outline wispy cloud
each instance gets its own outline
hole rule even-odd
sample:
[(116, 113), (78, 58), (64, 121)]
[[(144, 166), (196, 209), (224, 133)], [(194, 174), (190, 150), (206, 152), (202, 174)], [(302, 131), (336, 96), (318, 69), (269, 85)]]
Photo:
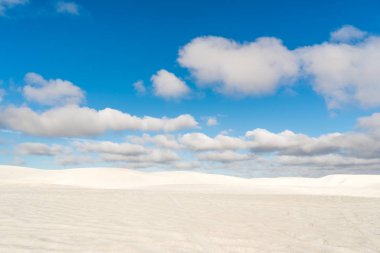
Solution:
[(29, 0), (0, 0), (0, 16), (6, 15), (5, 14), (6, 10), (9, 9), (13, 8), (20, 5), (23, 5), (29, 2)]
[(69, 2), (61, 1), (56, 4), (56, 11), (59, 13), (65, 14), (78, 15), (80, 14), (80, 12), (78, 4), (74, 2)]

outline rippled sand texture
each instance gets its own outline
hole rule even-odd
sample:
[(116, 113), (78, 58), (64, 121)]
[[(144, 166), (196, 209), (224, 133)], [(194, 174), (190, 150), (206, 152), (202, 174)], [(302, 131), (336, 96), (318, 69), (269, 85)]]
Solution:
[(0, 252), (97, 252), (101, 253), (116, 252), (176, 252), (323, 252), (350, 252), (355, 253), (380, 252), (380, 198), (364, 198), (337, 196), (284, 195), (243, 193), (233, 190), (229, 191), (227, 186), (190, 186), (150, 187), (139, 189), (89, 189), (65, 186), (47, 185), (9, 184), (2, 183), (0, 187)]

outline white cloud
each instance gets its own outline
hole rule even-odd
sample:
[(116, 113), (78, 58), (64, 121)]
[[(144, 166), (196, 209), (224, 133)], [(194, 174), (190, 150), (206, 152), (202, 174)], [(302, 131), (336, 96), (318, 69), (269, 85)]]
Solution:
[(240, 96), (269, 94), (275, 92), (281, 85), (288, 85), (298, 78), (302, 78), (309, 81), (314, 90), (325, 98), (327, 105), (329, 109), (339, 109), (346, 106), (375, 107), (380, 106), (380, 73), (377, 68), (380, 64), (380, 36), (370, 36), (365, 32), (347, 25), (331, 33), (331, 42), (325, 42), (320, 44), (302, 47), (291, 50), (287, 49), (279, 39), (264, 37), (252, 42), (240, 43), (225, 38), (208, 36), (196, 38), (182, 48), (179, 53), (178, 62), (190, 71), (196, 79), (197, 85), (203, 87), (211, 87), (215, 90), (226, 95), (240, 95)]
[(201, 151), (210, 150), (218, 150), (239, 149), (243, 149), (247, 147), (247, 143), (240, 138), (223, 135), (217, 135), (214, 139), (202, 133), (188, 133), (183, 135), (180, 139), (180, 143), (193, 150)]
[(254, 155), (252, 154), (244, 154), (228, 150), (224, 151), (216, 151), (201, 153), (197, 155), (198, 159), (208, 161), (212, 161), (226, 163), (234, 162), (239, 161), (245, 161), (254, 159)]
[(145, 94), (146, 92), (146, 88), (143, 81), (140, 80), (136, 82), (133, 85), (133, 86), (137, 93), (141, 94)]
[(156, 74), (152, 76), (151, 80), (153, 84), (154, 92), (155, 96), (161, 97), (165, 99), (178, 99), (182, 98), (188, 94), (189, 94), (190, 90), (186, 83), (177, 77), (172, 73), (171, 73), (166, 70), (162, 69), (163, 70), (159, 70)]
[(283, 165), (303, 166), (313, 167), (323, 167), (327, 168), (338, 167), (352, 167), (363, 168), (363, 166), (370, 166), (372, 165), (379, 166), (380, 162), (380, 159), (367, 159), (351, 157), (344, 156), (337, 154), (329, 154), (325, 155), (308, 157), (286, 156), (279, 156), (276, 161)]
[(29, 0), (0, 0), (0, 16), (2, 16), (4, 15), (6, 10), (17, 6), (19, 5), (23, 5), (29, 2)]
[(133, 156), (142, 154), (146, 152), (146, 148), (143, 146), (134, 144), (126, 143), (117, 143), (106, 141), (98, 142), (94, 142), (96, 141), (91, 142), (87, 141), (89, 142), (76, 142), (75, 145), (77, 149), (81, 152), (88, 152), (103, 153), (120, 155), (127, 156)]
[(253, 139), (249, 146), (253, 150), (261, 152), (266, 151), (268, 152), (292, 148), (295, 147), (299, 147), (300, 144), (304, 143), (310, 139), (308, 136), (301, 134), (296, 134), (291, 131), (286, 130), (278, 134), (273, 133), (265, 129), (255, 129), (246, 133), (246, 137)]
[(23, 89), (23, 94), (25, 98), (29, 101), (35, 102), (44, 105), (49, 105), (51, 106), (69, 104), (79, 104), (85, 98), (84, 92), (80, 88), (69, 81), (64, 80), (60, 79), (52, 79), (48, 80), (44, 79), (41, 75), (34, 73), (27, 73), (24, 79), (26, 84)]
[(59, 145), (49, 145), (42, 143), (38, 143), (32, 142), (34, 143), (25, 143), (19, 144), (16, 148), (16, 153), (20, 155), (29, 155), (48, 156), (56, 156), (65, 153), (69, 152), (69, 148)]
[[(94, 155), (98, 161), (110, 163), (128, 164), (129, 167), (138, 168), (145, 168), (159, 165), (159, 166), (176, 161), (181, 160), (178, 154), (172, 150), (162, 147), (156, 148), (148, 147), (144, 141), (140, 144), (125, 142), (119, 143), (108, 141), (78, 141), (73, 143), (76, 150), (81, 154), (90, 154)], [(135, 140), (142, 141), (137, 135)], [(164, 135), (156, 135), (160, 137)]]
[(128, 135), (127, 140), (133, 143), (140, 144), (144, 144), (151, 143), (158, 147), (172, 149), (178, 149), (182, 148), (182, 146), (177, 140), (175, 136), (166, 134), (164, 135), (161, 134), (152, 136), (148, 134), (144, 134), (143, 136), (129, 136)]
[(210, 126), (214, 126), (218, 124), (218, 121), (216, 117), (209, 117), (207, 120), (207, 125)]
[(343, 173), (355, 170), (359, 171), (363, 169), (378, 169), (380, 165), (380, 114), (376, 113), (367, 117), (358, 118), (357, 126), (353, 131), (342, 133), (329, 133), (314, 137), (286, 130), (275, 134), (265, 129), (256, 129), (246, 132), (245, 136), (236, 137), (225, 135), (209, 136), (203, 133), (190, 133), (173, 135), (165, 134), (135, 136), (131, 135), (127, 136), (126, 141), (119, 143), (108, 141), (93, 141), (85, 140), (73, 141), (70, 148), (65, 148), (59, 145), (49, 145), (37, 143), (25, 143), (18, 146), (16, 150), (17, 155), (41, 155), (54, 156), (59, 164), (63, 165), (84, 163), (88, 164), (105, 163), (114, 166), (126, 166), (130, 168), (156, 168), (199, 169), (204, 170), (213, 169), (236, 171), (236, 173), (253, 173), (255, 168), (269, 170), (278, 169), (291, 170), (296, 174), (298, 169), (303, 171), (315, 168), (319, 171), (323, 168), (325, 174), (331, 171)]
[(95, 164), (101, 160), (97, 159), (94, 159), (94, 157), (81, 155), (65, 154), (63, 155), (61, 155), (56, 158), (56, 162), (60, 165), (67, 166), (77, 165), (88, 164)]
[(313, 88), (326, 99), (327, 104), (330, 109), (340, 108), (344, 106), (352, 104), (364, 107), (373, 107), (380, 106), (380, 74), (378, 66), (380, 66), (380, 37), (370, 37), (356, 44), (345, 44), (325, 43), (313, 46), (301, 48), (297, 52), (302, 62), (305, 73), (313, 78)]
[(7, 107), (1, 111), (0, 126), (9, 129), (22, 132), (31, 135), (53, 137), (70, 137), (99, 135), (111, 130), (114, 131), (130, 130), (147, 131), (163, 131), (167, 132), (196, 127), (198, 124), (192, 116), (188, 115), (181, 115), (175, 118), (156, 118), (147, 116), (141, 117), (134, 116), (114, 109), (107, 108), (99, 111), (86, 107), (81, 107), (74, 105), (66, 105), (68, 106), (54, 108), (41, 112), (34, 111), (28, 107)]
[(74, 2), (69, 2), (61, 1), (56, 4), (56, 11), (59, 13), (75, 15), (79, 15), (79, 6)]
[(362, 129), (364, 129), (373, 133), (374, 134), (378, 135), (380, 138), (380, 113), (375, 113), (368, 117), (362, 117), (358, 119), (358, 126)]
[(298, 76), (299, 68), (296, 56), (283, 45), (281, 41), (275, 38), (260, 38), (253, 42), (241, 44), (237, 42), (220, 37), (215, 37), (209, 36), (196, 38), (182, 48), (179, 53), (178, 62), (184, 67), (188, 68), (196, 78), (200, 86), (210, 86), (227, 95), (260, 95), (272, 93), (281, 85)]
[(372, 129), (380, 129), (380, 113), (375, 113), (370, 116), (366, 117), (363, 117), (359, 118), (358, 123), (359, 121), (359, 125), (361, 128)]
[(145, 166), (151, 166), (155, 164), (164, 164), (180, 160), (180, 158), (176, 152), (170, 150), (155, 149), (147, 151), (145, 154), (133, 156), (128, 156), (117, 154), (111, 154), (107, 153), (103, 154), (100, 155), (101, 159), (106, 162), (115, 162), (138, 163), (142, 163), (144, 167)]
[(330, 33), (331, 40), (337, 42), (350, 42), (359, 40), (364, 38), (367, 34), (367, 32), (361, 30), (353, 26), (349, 25), (344, 25), (339, 29), (335, 31)]

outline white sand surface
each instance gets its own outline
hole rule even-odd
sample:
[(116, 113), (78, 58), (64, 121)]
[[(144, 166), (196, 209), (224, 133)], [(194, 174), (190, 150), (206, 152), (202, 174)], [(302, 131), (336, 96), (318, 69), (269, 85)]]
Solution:
[(76, 169), (54, 171), (5, 166), (0, 166), (0, 252), (157, 252), (356, 252), (380, 252), (380, 176), (370, 175), (335, 175), (316, 179), (306, 178), (247, 179), (190, 172), (166, 172), (146, 173), (122, 169), (98, 168)]

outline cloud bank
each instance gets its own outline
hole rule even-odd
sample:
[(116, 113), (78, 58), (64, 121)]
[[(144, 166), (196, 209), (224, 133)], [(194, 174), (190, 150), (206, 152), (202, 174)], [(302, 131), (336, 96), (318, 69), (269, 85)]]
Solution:
[(168, 132), (197, 127), (198, 122), (192, 116), (187, 114), (181, 115), (175, 118), (168, 118), (164, 117), (160, 118), (151, 117), (147, 116), (141, 117), (134, 116), (114, 109), (108, 108), (101, 110), (97, 110), (86, 107), (80, 107), (76, 105), (65, 105), (67, 106), (53, 108), (42, 112), (35, 111), (28, 107), (17, 107), (11, 106), (7, 107), (1, 111), (0, 126), (4, 128), (22, 132), (29, 135), (48, 137), (71, 137), (90, 136), (103, 134), (109, 131), (121, 131), (125, 130), (144, 131), (159, 131)]

